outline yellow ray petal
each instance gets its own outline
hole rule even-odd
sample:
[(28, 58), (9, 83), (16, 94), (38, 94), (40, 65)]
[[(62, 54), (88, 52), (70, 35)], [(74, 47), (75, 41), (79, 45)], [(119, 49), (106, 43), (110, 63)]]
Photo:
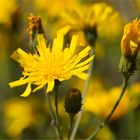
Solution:
[(62, 52), (64, 39), (63, 33), (58, 33), (56, 38), (54, 40), (52, 48), (52, 52), (58, 55), (58, 53)]
[(43, 35), (44, 34), (38, 34), (37, 36), (37, 40), (38, 44), (37, 47), (38, 51), (41, 56), (45, 56), (48, 54), (45, 54), (49, 51), (48, 50), (46, 46), (46, 42), (47, 43)]
[(61, 34), (65, 35), (71, 30), (71, 26), (69, 25), (63, 27), (57, 32), (59, 33), (63, 33)]
[(134, 54), (138, 46), (136, 43), (131, 40), (130, 41), (130, 48), (132, 55)]
[(34, 92), (35, 92), (40, 89), (43, 88), (46, 83), (46, 82), (36, 87), (33, 91)]
[(19, 96), (26, 97), (31, 93), (31, 86), (30, 82), (27, 86), (27, 87), (24, 93)]
[(28, 59), (29, 58), (29, 54), (22, 50), (22, 49), (19, 48), (15, 51), (14, 52), (11, 56), (11, 58), (20, 63), (21, 61), (21, 59)]
[(73, 54), (75, 51), (77, 44), (78, 40), (78, 36), (77, 35), (73, 35), (72, 38), (70, 46), (70, 52)]
[(84, 80), (86, 80), (88, 76), (88, 74), (83, 72), (74, 74), (76, 76)]
[(73, 63), (73, 65), (78, 64), (81, 60), (82, 59), (88, 55), (89, 55), (89, 52), (88, 51), (92, 48), (89, 46), (88, 45), (85, 49), (80, 52), (77, 56), (77, 59), (76, 57)]
[(46, 92), (47, 93), (52, 91), (54, 87), (54, 83), (55, 85), (54, 80), (48, 82), (48, 86)]
[(82, 67), (76, 68), (78, 69), (71, 70), (71, 73), (75, 74), (73, 73), (79, 73), (88, 69), (90, 65), (91, 64), (88, 64)]
[(85, 65), (91, 61), (94, 57), (95, 56), (91, 56), (91, 57), (80, 63), (75, 66), (75, 68), (81, 67)]
[(19, 80), (12, 82), (9, 83), (10, 88), (11, 88), (23, 85), (29, 82), (28, 81), (27, 79), (19, 79)]
[(83, 58), (88, 55), (88, 52), (92, 49), (90, 48), (92, 47), (88, 46), (84, 49), (79, 53), (78, 52), (78, 57), (82, 57)]

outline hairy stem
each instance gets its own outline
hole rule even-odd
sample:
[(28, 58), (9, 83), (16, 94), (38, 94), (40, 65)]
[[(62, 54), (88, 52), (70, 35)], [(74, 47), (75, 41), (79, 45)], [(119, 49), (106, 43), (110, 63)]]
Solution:
[(91, 140), (95, 138), (98, 133), (105, 125), (110, 119), (118, 106), (124, 94), (127, 87), (128, 79), (130, 78), (123, 77), (123, 83), (122, 90), (118, 99), (113, 107), (111, 111), (108, 115), (105, 120), (102, 121), (96, 129), (94, 132), (93, 130), (93, 133), (85, 140)]

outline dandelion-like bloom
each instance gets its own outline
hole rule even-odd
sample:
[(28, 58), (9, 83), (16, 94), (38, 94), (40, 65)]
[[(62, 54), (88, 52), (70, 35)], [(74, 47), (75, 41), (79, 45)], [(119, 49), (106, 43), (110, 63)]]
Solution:
[(126, 26), (125, 24), (124, 31), (124, 32), (121, 42), (121, 49), (122, 53), (125, 57), (135, 59), (137, 55), (139, 50), (140, 50), (140, 20), (137, 19), (133, 20), (130, 24), (129, 22)]
[[(16, 61), (20, 63), (24, 70), (23, 71), (23, 77), (20, 79), (14, 82), (9, 83), (9, 84), (11, 88), (19, 86), (26, 84), (28, 84), (26, 89), (24, 93), (20, 96), (24, 96), (24, 97), (28, 96), (31, 92), (31, 84), (38, 86), (32, 91), (34, 92), (42, 88), (47, 84), (48, 86), (47, 85), (46, 93), (47, 93), (53, 90), (55, 84), (55, 80), (63, 81), (69, 79), (74, 75), (84, 80), (86, 80), (88, 74), (83, 71), (86, 71), (89, 67), (89, 62), (92, 60), (94, 56), (92, 56), (88, 58), (87, 57), (91, 48), (92, 47), (88, 46), (83, 50), (77, 54), (75, 54), (75, 51), (77, 46), (78, 36), (74, 35), (73, 36), (71, 41), (70, 46), (63, 49), (63, 42), (64, 38), (63, 34), (58, 33), (56, 38), (55, 38), (51, 49), (50, 45), (46, 47), (46, 42), (43, 36), (44, 35), (39, 34), (37, 37), (38, 44), (36, 48), (38, 52), (34, 54), (27, 53), (21, 49), (20, 48), (15, 51), (12, 55), (11, 57)], [(82, 59), (86, 57), (88, 59)]]
[(114, 11), (112, 7), (104, 3), (99, 3), (88, 6), (90, 5), (85, 6), (79, 5), (79, 7), (71, 9), (69, 9), (61, 14), (62, 19), (64, 20), (63, 23), (68, 26), (66, 31), (68, 31), (72, 29), (78, 29), (83, 30), (88, 29), (92, 30), (94, 28), (98, 25), (103, 23), (106, 20), (111, 20), (117, 17), (115, 16), (118, 16), (118, 13)]

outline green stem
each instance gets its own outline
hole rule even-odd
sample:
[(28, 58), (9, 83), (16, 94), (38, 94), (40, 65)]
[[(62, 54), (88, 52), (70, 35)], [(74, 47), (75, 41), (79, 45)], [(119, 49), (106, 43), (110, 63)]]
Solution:
[(70, 140), (70, 136), (72, 131), (73, 125), (75, 114), (71, 114), (69, 118), (70, 118), (70, 121), (68, 134), (68, 140)]
[(124, 94), (127, 87), (128, 79), (130, 78), (126, 77), (128, 78), (124, 77), (123, 78), (123, 83), (122, 90), (118, 99), (113, 107), (111, 111), (108, 115), (105, 120), (104, 119), (96, 129), (94, 132), (93, 130), (93, 133), (85, 140), (91, 140), (95, 138), (98, 133), (105, 125), (110, 119), (115, 111), (121, 100)]
[(50, 97), (49, 93), (47, 94), (46, 95), (47, 101), (50, 114), (52, 120), (51, 125), (54, 126), (55, 122), (55, 115), (52, 108)]
[[(90, 80), (92, 74), (92, 70), (94, 62), (94, 60), (92, 60), (91, 64), (90, 62), (90, 67), (88, 71), (89, 76), (88, 77), (86, 81), (84, 86), (83, 95), (82, 100), (83, 98), (82, 103), (83, 104), (84, 104), (85, 98), (88, 88)], [(79, 126), (83, 112), (82, 109), (79, 113), (79, 114), (73, 127), (72, 134), (71, 132), (70, 140), (74, 140), (75, 136)], [(92, 49), (90, 52), (90, 56), (93, 56), (94, 53)]]
[[(56, 88), (55, 91), (55, 101), (56, 115), (54, 114), (53, 109), (51, 104), (50, 95), (49, 94), (51, 93), (46, 94), (47, 101), (50, 114), (52, 120), (51, 124), (54, 128), (57, 136), (58, 136), (60, 140), (63, 140), (63, 137), (62, 137), (58, 123), (58, 106), (57, 99), (58, 101), (57, 97), (58, 98), (57, 96), (59, 95), (56, 96), (57, 93), (58, 95), (58, 86), (56, 91)], [(46, 89), (44, 86), (44, 91), (46, 91)]]
[(58, 111), (58, 89), (59, 83), (56, 82), (56, 85), (54, 89), (55, 99), (55, 126), (57, 129), (57, 136), (58, 136), (60, 140), (64, 140), (63, 139), (60, 129), (58, 117), (59, 116)]

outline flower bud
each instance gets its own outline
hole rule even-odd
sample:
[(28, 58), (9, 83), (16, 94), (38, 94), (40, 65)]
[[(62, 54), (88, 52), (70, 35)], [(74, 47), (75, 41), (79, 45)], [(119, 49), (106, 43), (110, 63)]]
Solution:
[(31, 47), (34, 51), (36, 49), (37, 41), (37, 34), (43, 34), (44, 36), (44, 32), (41, 20), (41, 17), (39, 16), (34, 16), (33, 14), (29, 14), (31, 15), (28, 17), (29, 22), (29, 26), (28, 26), (27, 30), (29, 34), (30, 44)]
[(140, 49), (140, 20), (136, 19), (134, 20), (130, 23), (126, 24), (124, 28), (124, 32), (121, 42), (121, 49), (122, 55), (120, 63), (120, 69), (124, 76), (127, 76), (127, 78), (131, 76), (134, 72), (136, 69), (136, 59)]
[(71, 115), (73, 115), (71, 114), (76, 115), (80, 110), (82, 105), (81, 101), (82, 103), (82, 99), (80, 90), (79, 90), (76, 88), (71, 88), (68, 92), (65, 99), (65, 111)]
[(121, 42), (121, 51), (123, 56), (127, 57), (127, 58), (132, 60), (136, 59), (138, 53), (140, 49), (140, 20), (136, 19), (134, 20), (130, 23), (129, 22), (126, 26), (125, 24), (124, 31), (124, 32)]

